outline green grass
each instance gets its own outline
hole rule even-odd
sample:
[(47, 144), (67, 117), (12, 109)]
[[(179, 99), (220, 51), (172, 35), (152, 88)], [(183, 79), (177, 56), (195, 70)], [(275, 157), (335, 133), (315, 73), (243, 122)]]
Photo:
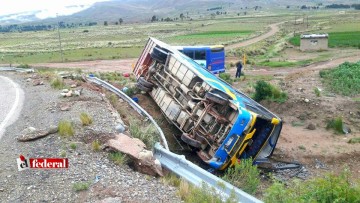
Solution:
[(180, 184), (178, 193), (182, 200), (186, 203), (224, 203), (222, 202), (228, 203), (232, 203), (239, 202), (234, 195), (232, 195), (225, 201), (223, 201), (217, 193), (215, 189), (208, 186), (204, 183), (203, 183), (201, 187), (195, 187), (186, 182), (186, 181), (182, 180)]
[[(74, 61), (93, 60), (119, 59), (126, 58), (135, 58), (139, 57), (143, 47), (139, 47), (117, 48), (109, 48), (105, 47), (93, 48), (75, 49), (71, 50), (64, 50), (63, 53), (64, 62)], [(62, 62), (60, 52), (56, 51), (50, 51), (48, 52), (19, 52), (21, 53), (4, 52), (2, 57), (0, 59), (0, 63), (24, 63), (29, 64), (49, 62)]]
[(255, 87), (255, 93), (253, 97), (254, 100), (258, 102), (262, 101), (263, 100), (268, 100), (281, 103), (285, 102), (287, 99), (287, 93), (283, 92), (278, 88), (264, 81), (260, 80), (261, 81), (257, 81)]
[(63, 80), (62, 78), (58, 77), (56, 77), (56, 78), (52, 80), (50, 84), (52, 88), (57, 89), (64, 89), (66, 85)]
[(344, 134), (343, 129), (343, 121), (341, 117), (337, 117), (339, 118), (332, 119), (327, 121), (327, 124), (326, 129), (333, 129), (336, 133), (340, 134)]
[[(333, 48), (336, 47), (353, 47), (360, 48), (360, 31), (354, 31), (350, 32), (332, 32), (328, 33), (329, 35), (329, 47)], [(288, 41), (292, 44), (296, 46), (300, 46), (300, 35), (293, 37)]]
[(71, 149), (75, 150), (77, 147), (76, 143), (71, 143), (70, 146)]
[(321, 90), (320, 92), (319, 88), (315, 87), (314, 90), (315, 95), (318, 97), (322, 96), (321, 95)]
[(60, 135), (64, 137), (69, 136), (73, 136), (75, 132), (74, 131), (74, 130), (73, 126), (71, 122), (66, 120), (61, 120), (63, 121), (60, 121), (58, 125), (59, 133)]
[(360, 61), (356, 63), (350, 63), (346, 62), (342, 64), (336, 68), (328, 70), (323, 70), (319, 72), (321, 78), (323, 78), (322, 82), (331, 90), (335, 92), (336, 93), (346, 96), (351, 96), (356, 95), (360, 93)]
[(127, 163), (128, 162), (128, 158), (127, 158), (126, 154), (124, 154), (120, 152), (110, 152), (108, 155), (109, 160), (113, 161), (115, 164), (119, 165), (123, 165)]
[(80, 115), (80, 119), (83, 126), (87, 126), (93, 123), (93, 121), (92, 117), (87, 114), (88, 113), (82, 112)]
[(72, 188), (73, 186), (73, 190), (77, 192), (88, 190), (91, 184), (90, 182), (76, 182), (78, 183), (73, 183)]
[(313, 61), (311, 60), (292, 61), (271, 61), (268, 60), (260, 62), (259, 61), (258, 65), (270, 67), (291, 67), (307, 65), (311, 63)]
[(338, 175), (331, 173), (328, 174), (324, 177), (319, 177), (305, 181), (295, 180), (288, 182), (289, 187), (287, 187), (282, 183), (275, 181), (266, 191), (264, 197), (264, 202), (269, 203), (275, 202), (279, 203), (302, 202), (322, 202), (326, 203), (335, 202), (352, 203), (356, 203), (360, 201), (360, 189), (359, 180), (356, 182), (352, 182), (353, 180), (350, 175), (350, 171), (345, 169), (340, 175)]
[(236, 163), (233, 167), (228, 168), (223, 177), (224, 180), (229, 182), (235, 186), (250, 194), (255, 194), (260, 183), (260, 172), (257, 168), (257, 167), (253, 165), (253, 160), (251, 159), (242, 159), (240, 163)]
[(155, 127), (151, 124), (142, 123), (134, 120), (130, 122), (129, 130), (132, 137), (137, 138), (143, 141), (145, 145), (146, 145), (148, 149), (152, 149), (154, 145), (158, 140), (158, 132), (157, 132)]
[(176, 44), (185, 45), (203, 45), (226, 44), (234, 40), (238, 39), (238, 41), (249, 37), (253, 32), (251, 31), (207, 31), (205, 32), (198, 32), (189, 34), (181, 35), (176, 36), (165, 39), (165, 42)]
[(356, 138), (352, 138), (347, 142), (352, 144), (359, 143), (360, 143), (360, 137), (354, 137)]

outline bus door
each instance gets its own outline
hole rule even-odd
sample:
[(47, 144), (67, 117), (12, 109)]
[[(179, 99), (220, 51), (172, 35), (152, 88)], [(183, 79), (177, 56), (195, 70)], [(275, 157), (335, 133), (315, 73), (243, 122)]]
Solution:
[(210, 71), (215, 74), (225, 72), (225, 54), (223, 46), (222, 48), (211, 48), (207, 57), (209, 61), (208, 62), (209, 66), (211, 66)]

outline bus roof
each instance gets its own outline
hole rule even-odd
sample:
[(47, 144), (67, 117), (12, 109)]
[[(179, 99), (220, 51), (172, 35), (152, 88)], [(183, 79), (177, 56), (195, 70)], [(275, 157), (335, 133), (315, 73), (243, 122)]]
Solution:
[(173, 46), (175, 49), (180, 50), (186, 48), (201, 49), (207, 48), (214, 49), (220, 49), (222, 48), (223, 50), (224, 46), (222, 45), (198, 45), (196, 46)]

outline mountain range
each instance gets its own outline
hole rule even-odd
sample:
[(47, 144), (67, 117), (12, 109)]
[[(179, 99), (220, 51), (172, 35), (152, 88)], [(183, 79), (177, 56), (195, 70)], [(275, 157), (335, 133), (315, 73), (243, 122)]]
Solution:
[(209, 9), (221, 7), (233, 11), (238, 11), (242, 8), (252, 8), (255, 6), (260, 6), (264, 8), (277, 7), (284, 8), (288, 5), (293, 7), (294, 6), (309, 5), (314, 6), (320, 3), (326, 5), (335, 3), (340, 4), (345, 4), (358, 3), (358, 0), (307, 0), (303, 1), (289, 0), (186, 0), (182, 1), (178, 0), (110, 0), (89, 5), (68, 6), (60, 12), (58, 18), (55, 18), (57, 11), (39, 10), (12, 14), (8, 15), (0, 16), (0, 25), (9, 24), (29, 23), (29, 22), (49, 24), (50, 23), (55, 23), (59, 21), (70, 22), (87, 22), (118, 21), (120, 17), (126, 22), (134, 22), (149, 21), (153, 15), (166, 18), (167, 17), (178, 17), (180, 13), (189, 13), (193, 14), (210, 13)]

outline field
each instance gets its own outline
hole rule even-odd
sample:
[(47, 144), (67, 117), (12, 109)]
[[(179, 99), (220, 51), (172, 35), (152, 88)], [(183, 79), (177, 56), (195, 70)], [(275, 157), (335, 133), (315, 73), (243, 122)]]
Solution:
[[(140, 52), (149, 36), (154, 37), (171, 44), (176, 45), (223, 44), (228, 44), (244, 40), (257, 35), (264, 31), (267, 23), (266, 19), (259, 20), (251, 18), (238, 19), (228, 18), (230, 19), (188, 21), (172, 23), (167, 22), (163, 22), (132, 24), (127, 24), (119, 26), (113, 25), (60, 29), (61, 44), (64, 56), (64, 62), (71, 61), (107, 59), (135, 58), (139, 56)], [(60, 47), (57, 30), (46, 31), (19, 33), (0, 33), (0, 63), (5, 64), (11, 64), (55, 62), (61, 62)]]
[[(360, 31), (356, 31), (358, 32), (329, 32), (329, 47), (333, 48), (336, 47), (353, 47), (360, 48)], [(300, 37), (299, 35), (290, 39), (291, 44), (295, 45), (296, 46), (300, 46)]]

